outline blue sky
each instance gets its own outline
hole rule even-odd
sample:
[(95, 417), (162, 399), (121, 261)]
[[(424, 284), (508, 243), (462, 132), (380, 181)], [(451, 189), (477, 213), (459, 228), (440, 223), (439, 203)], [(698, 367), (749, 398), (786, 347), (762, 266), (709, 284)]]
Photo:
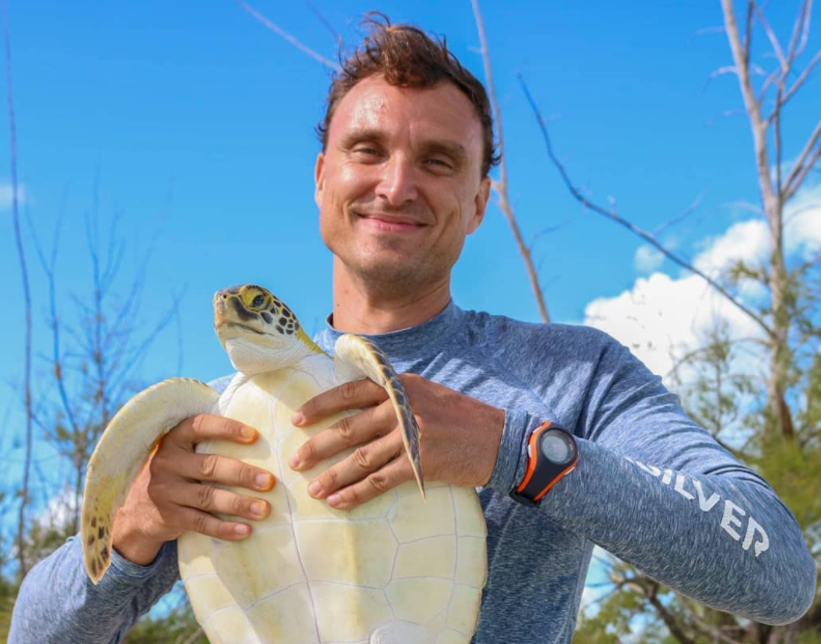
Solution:
[[(331, 305), (330, 256), (319, 241), (312, 178), (318, 144), (312, 130), (322, 115), (329, 71), (248, 16), (233, 0), (199, 3), (9, 0), (20, 177), (25, 205), (40, 236), (50, 238), (58, 212), (65, 212), (58, 268), (59, 305), (67, 322), (75, 316), (69, 294), (85, 295), (90, 273), (82, 216), (96, 206), (103, 224), (117, 214), (128, 249), (122, 275), (131, 276), (156, 235), (139, 322), (148, 330), (181, 292), (179, 325), (160, 336), (139, 374), (145, 383), (177, 374), (209, 380), (231, 370), (211, 330), (210, 298), (215, 289), (251, 281), (266, 285), (294, 309), (310, 332), (319, 329)], [(732, 60), (723, 33), (698, 34), (722, 23), (719, 3), (569, 1), (483, 2), (495, 84), (502, 107), (511, 198), (524, 233), (533, 247), (553, 321), (581, 323), (591, 302), (629, 292), (647, 271), (635, 265), (639, 239), (580, 208), (568, 195), (547, 157), (533, 116), (515, 77), (522, 73), (549, 123), (554, 144), (575, 181), (602, 203), (614, 196), (622, 215), (650, 231), (685, 210), (701, 195), (699, 208), (662, 238), (684, 255), (694, 258), (717, 237), (752, 216), (736, 203), (758, 199), (747, 118), (720, 114), (742, 107), (737, 82), (730, 74), (709, 81), (712, 73)], [(500, 212), (492, 206), (482, 227), (470, 239), (454, 277), (454, 297), (461, 306), (536, 321), (539, 316), (514, 241)], [(18, 477), (23, 324), (22, 296), (7, 196), (0, 198), (0, 272), (7, 302), (0, 322), (0, 415), (5, 420), (0, 446), (11, 464), (0, 483), (7, 485)], [(345, 2), (314, 1), (313, 5), (348, 43), (354, 42), (360, 16), (371, 8), (385, 12), (395, 22), (410, 21), (447, 38), (452, 51), (478, 76), (484, 79), (471, 3)], [(328, 58), (335, 57), (335, 38), (306, 3), (259, 0), (253, 6), (304, 43)], [(796, 155), (818, 116), (819, 80), (814, 78), (793, 101), (784, 135), (786, 158)], [(36, 350), (48, 351), (45, 280), (28, 245), (35, 300)], [(792, 2), (769, 5), (770, 23), (787, 38), (796, 8)], [(0, 129), (0, 195), (7, 194), (10, 178), (6, 111)], [(35, 362), (36, 387), (46, 389), (45, 362)], [(662, 263), (651, 270), (677, 278), (678, 270)], [(178, 336), (182, 336), (182, 373), (178, 373)]]

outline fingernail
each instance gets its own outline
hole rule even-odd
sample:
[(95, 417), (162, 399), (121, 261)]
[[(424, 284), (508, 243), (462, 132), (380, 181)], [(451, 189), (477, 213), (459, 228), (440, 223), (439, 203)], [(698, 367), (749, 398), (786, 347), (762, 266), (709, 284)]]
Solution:
[(234, 531), (237, 536), (247, 536), (250, 532), (250, 527), (246, 525), (242, 524), (235, 524)]
[(258, 488), (262, 489), (266, 489), (270, 485), (271, 481), (271, 475), (262, 473), (258, 473), (255, 478), (255, 482)]
[(336, 506), (340, 501), (341, 500), (339, 495), (337, 494), (333, 494), (329, 496), (327, 500), (328, 504), (332, 506)]
[(265, 503), (261, 501), (254, 501), (250, 507), (251, 513), (257, 516), (262, 516), (265, 511)]
[(318, 481), (314, 481), (309, 484), (308, 489), (309, 494), (314, 497), (318, 497), (321, 492), (321, 486)]
[(299, 459), (298, 455), (294, 454), (289, 461), (289, 463), (292, 469), (295, 469), (299, 467), (300, 463), (300, 459)]
[(241, 430), (241, 434), (243, 438), (248, 439), (253, 439), (257, 434), (256, 430), (250, 427), (243, 426)]
[(304, 422), (304, 418), (303, 414), (299, 411), (298, 411), (293, 414), (292, 419), (292, 424), (297, 425), (297, 426), (303, 423)]

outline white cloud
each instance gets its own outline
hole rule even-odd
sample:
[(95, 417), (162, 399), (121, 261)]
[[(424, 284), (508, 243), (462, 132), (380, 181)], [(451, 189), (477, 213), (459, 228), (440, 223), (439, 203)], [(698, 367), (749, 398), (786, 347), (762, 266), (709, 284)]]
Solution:
[(821, 183), (799, 193), (785, 208), (785, 246), (788, 253), (798, 254), (805, 259), (809, 259), (821, 252)]
[(714, 277), (723, 270), (740, 261), (750, 264), (758, 264), (766, 260), (768, 253), (768, 232), (766, 223), (762, 218), (735, 223), (726, 232), (721, 235), (705, 240), (702, 251), (693, 262), (694, 266), (709, 276)]
[[(627, 346), (655, 373), (666, 377), (681, 356), (702, 344), (707, 333), (714, 329), (719, 321), (727, 325), (731, 338), (762, 338), (763, 332), (754, 320), (718, 293), (699, 277), (685, 272), (675, 278), (658, 271), (636, 280), (631, 288), (613, 297), (598, 298), (586, 306), (584, 323), (605, 330)], [(712, 277), (738, 261), (754, 266), (766, 264), (769, 253), (769, 235), (765, 219), (757, 218), (733, 224), (722, 234), (705, 240), (692, 264)], [(802, 191), (785, 209), (785, 248), (788, 254), (808, 259), (821, 252), (821, 183)], [(766, 294), (766, 288), (757, 282), (747, 281), (739, 284), (738, 296), (745, 305), (753, 308)], [(754, 349), (745, 345), (736, 368), (752, 375), (758, 371), (763, 356)], [(650, 248), (642, 245), (636, 253), (637, 267), (640, 257), (650, 257)]]
[[(13, 188), (10, 182), (2, 182), (0, 185), (0, 210), (6, 210), (12, 208), (13, 198)], [(25, 187), (18, 185), (18, 202), (21, 204), (25, 202), (25, 193), (26, 195)]]
[(715, 326), (717, 320), (723, 319), (728, 321), (734, 336), (757, 337), (760, 333), (754, 321), (718, 294), (699, 277), (692, 275), (676, 279), (662, 273), (655, 273), (649, 277), (637, 279), (632, 288), (612, 298), (600, 298), (590, 303), (585, 310), (585, 323), (604, 330), (626, 345), (655, 373), (664, 376), (668, 375), (678, 358), (702, 343), (704, 334)]
[(662, 263), (665, 257), (662, 253), (651, 246), (647, 245), (642, 245), (637, 248), (634, 258), (634, 266), (637, 272), (645, 274), (654, 272)]

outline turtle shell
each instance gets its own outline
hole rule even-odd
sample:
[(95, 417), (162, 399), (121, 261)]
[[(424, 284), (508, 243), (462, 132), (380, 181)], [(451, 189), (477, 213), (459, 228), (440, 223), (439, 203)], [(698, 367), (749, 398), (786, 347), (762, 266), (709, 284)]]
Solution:
[(339, 511), (307, 495), (307, 483), (347, 453), (320, 463), (310, 471), (294, 472), (286, 463), (307, 438), (330, 426), (338, 416), (308, 428), (295, 428), (289, 421), (295, 409), (317, 394), (338, 384), (330, 357), (320, 356), (311, 372), (289, 369), (254, 376), (230, 395), (225, 414), (257, 429), (261, 438), (251, 446), (220, 442), (202, 443), (197, 450), (228, 455), (270, 470), (278, 480), (272, 491), (259, 495), (269, 501), (272, 509), (268, 519), (253, 523), (253, 535), (241, 542), (225, 542), (189, 531), (179, 539), (179, 568), (196, 617), (212, 644), (469, 644), (476, 627), (482, 591), (486, 578), (486, 525), (475, 490), (434, 483), (427, 485), (427, 502), (422, 499), (414, 481), (402, 485), (351, 511)]

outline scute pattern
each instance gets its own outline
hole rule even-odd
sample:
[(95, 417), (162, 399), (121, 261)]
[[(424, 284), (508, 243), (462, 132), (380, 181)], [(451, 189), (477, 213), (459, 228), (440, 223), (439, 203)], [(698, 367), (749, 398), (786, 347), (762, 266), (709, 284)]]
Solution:
[(306, 495), (307, 483), (334, 461), (327, 461), (308, 472), (294, 472), (287, 466), (288, 458), (310, 436), (330, 425), (335, 419), (307, 429), (295, 429), (290, 423), (291, 414), (301, 403), (336, 383), (331, 359), (318, 355), (310, 373), (296, 370), (257, 375), (237, 390), (227, 408), (227, 415), (257, 427), (261, 438), (252, 446), (237, 446), (227, 443), (201, 445), (201, 450), (241, 456), (272, 471), (278, 480), (269, 497), (273, 509), (268, 519), (255, 524), (254, 535), (240, 543), (222, 542), (189, 532), (179, 542), (180, 570), (196, 614), (212, 644), (358, 644), (469, 644), (477, 618), (486, 573), (485, 524), (475, 491), (438, 484), (428, 485), (427, 503), (421, 498), (415, 482), (409, 482), (350, 512), (339, 511)]

